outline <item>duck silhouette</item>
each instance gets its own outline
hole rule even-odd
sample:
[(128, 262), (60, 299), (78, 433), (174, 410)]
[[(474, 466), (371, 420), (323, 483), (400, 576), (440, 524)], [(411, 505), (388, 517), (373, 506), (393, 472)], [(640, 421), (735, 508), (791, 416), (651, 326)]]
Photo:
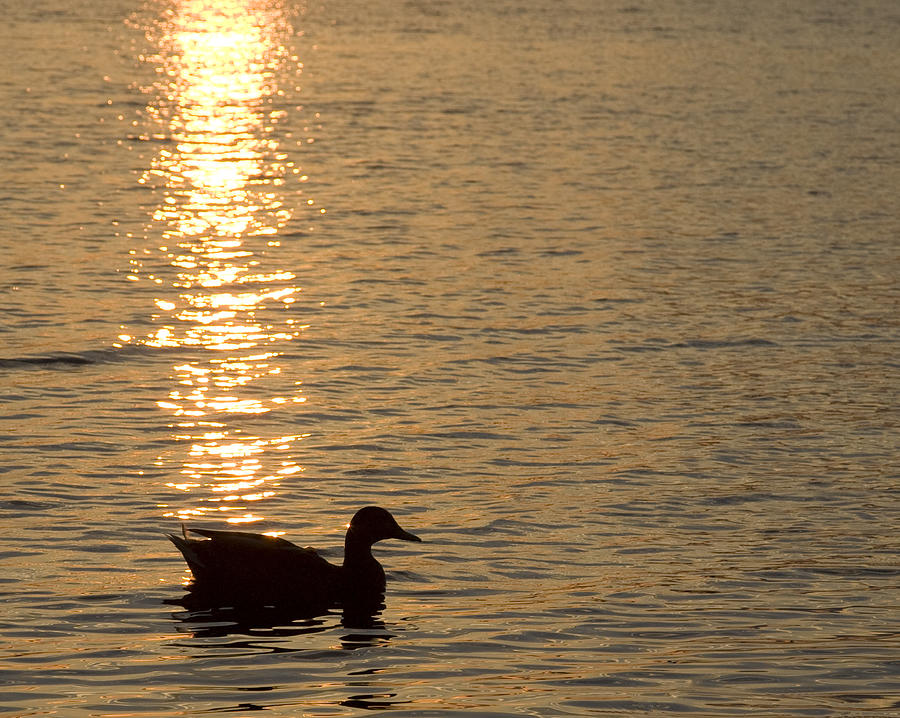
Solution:
[[(282, 538), (247, 532), (182, 528), (182, 535), (166, 534), (181, 552), (193, 575), (193, 582), (187, 586), (188, 594), (178, 602), (190, 610), (214, 607), (254, 608), (273, 606), (312, 616), (323, 612), (336, 605), (343, 606), (345, 612), (372, 613), (380, 608), (385, 589), (385, 572), (370, 550), (377, 541), (391, 538), (419, 542), (420, 538), (402, 529), (392, 515), (382, 507), (369, 506), (359, 510), (351, 520), (346, 534), (343, 565), (339, 566), (330, 563), (310, 547), (302, 548)], [(204, 538), (189, 538), (188, 533), (196, 534)]]

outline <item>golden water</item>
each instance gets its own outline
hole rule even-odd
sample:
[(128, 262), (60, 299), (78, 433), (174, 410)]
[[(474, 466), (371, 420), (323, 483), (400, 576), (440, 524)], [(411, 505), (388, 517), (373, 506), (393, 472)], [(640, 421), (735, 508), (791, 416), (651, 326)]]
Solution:
[[(394, 715), (892, 715), (900, 712), (897, 540), (898, 141), (899, 19), (890, 2), (745, 5), (733, 2), (309, 3), (269, 0), (108, 0), (80, 7), (49, 1), (10, 9), (5, 27), (0, 143), (3, 322), (0, 356), (3, 598), (0, 709), (12, 715), (185, 715), (266, 710), (276, 716), (357, 715), (361, 709), (390, 709)], [(337, 614), (274, 625), (240, 626), (172, 609), (188, 574), (162, 533), (187, 523), (280, 533), (339, 562), (343, 529), (355, 509), (383, 504), (426, 542), (376, 548), (388, 572), (387, 607), (372, 630), (344, 629)]]

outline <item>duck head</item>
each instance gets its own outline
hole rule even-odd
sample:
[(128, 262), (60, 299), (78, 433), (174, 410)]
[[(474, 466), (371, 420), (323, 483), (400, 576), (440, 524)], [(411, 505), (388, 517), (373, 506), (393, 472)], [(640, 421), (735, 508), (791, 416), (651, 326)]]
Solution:
[(371, 546), (380, 540), (392, 538), (409, 541), (421, 542), (420, 538), (402, 529), (392, 515), (385, 509), (375, 506), (369, 506), (361, 509), (355, 514), (349, 525), (347, 533), (347, 541)]

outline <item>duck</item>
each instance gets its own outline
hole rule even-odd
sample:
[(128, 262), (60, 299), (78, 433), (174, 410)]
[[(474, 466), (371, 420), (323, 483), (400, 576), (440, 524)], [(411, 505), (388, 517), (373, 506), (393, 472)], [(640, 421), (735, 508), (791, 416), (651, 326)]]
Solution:
[[(283, 538), (257, 533), (182, 527), (182, 535), (166, 534), (183, 556), (194, 578), (187, 587), (188, 595), (178, 602), (188, 608), (212, 607), (274, 607), (298, 609), (309, 615), (321, 613), (336, 605), (376, 610), (383, 598), (386, 586), (384, 569), (371, 553), (372, 546), (381, 540), (392, 539), (421, 542), (419, 537), (401, 528), (389, 511), (377, 506), (367, 506), (357, 511), (350, 522), (345, 536), (343, 565), (331, 564), (313, 548), (299, 546)], [(195, 534), (203, 538), (192, 538), (188, 534)]]

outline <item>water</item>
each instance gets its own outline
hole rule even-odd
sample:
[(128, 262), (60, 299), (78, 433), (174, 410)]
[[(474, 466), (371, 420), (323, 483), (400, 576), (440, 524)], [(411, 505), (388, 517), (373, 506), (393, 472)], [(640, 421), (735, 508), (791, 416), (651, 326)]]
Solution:
[[(2, 682), (0, 709), (16, 716), (173, 716), (264, 711), (273, 716), (338, 716), (388, 708), (395, 715), (900, 715), (897, 412), (900, 17), (893, 3), (588, 2), (444, 3), (222, 1), (41, 0), (5, 8), (0, 92), (2, 240)], [(249, 627), (175, 609), (186, 569), (162, 534), (185, 522), (279, 532), (338, 561), (343, 527), (356, 507), (383, 504), (426, 543), (378, 545), (389, 579), (386, 608), (373, 628), (342, 627), (339, 615)]]

